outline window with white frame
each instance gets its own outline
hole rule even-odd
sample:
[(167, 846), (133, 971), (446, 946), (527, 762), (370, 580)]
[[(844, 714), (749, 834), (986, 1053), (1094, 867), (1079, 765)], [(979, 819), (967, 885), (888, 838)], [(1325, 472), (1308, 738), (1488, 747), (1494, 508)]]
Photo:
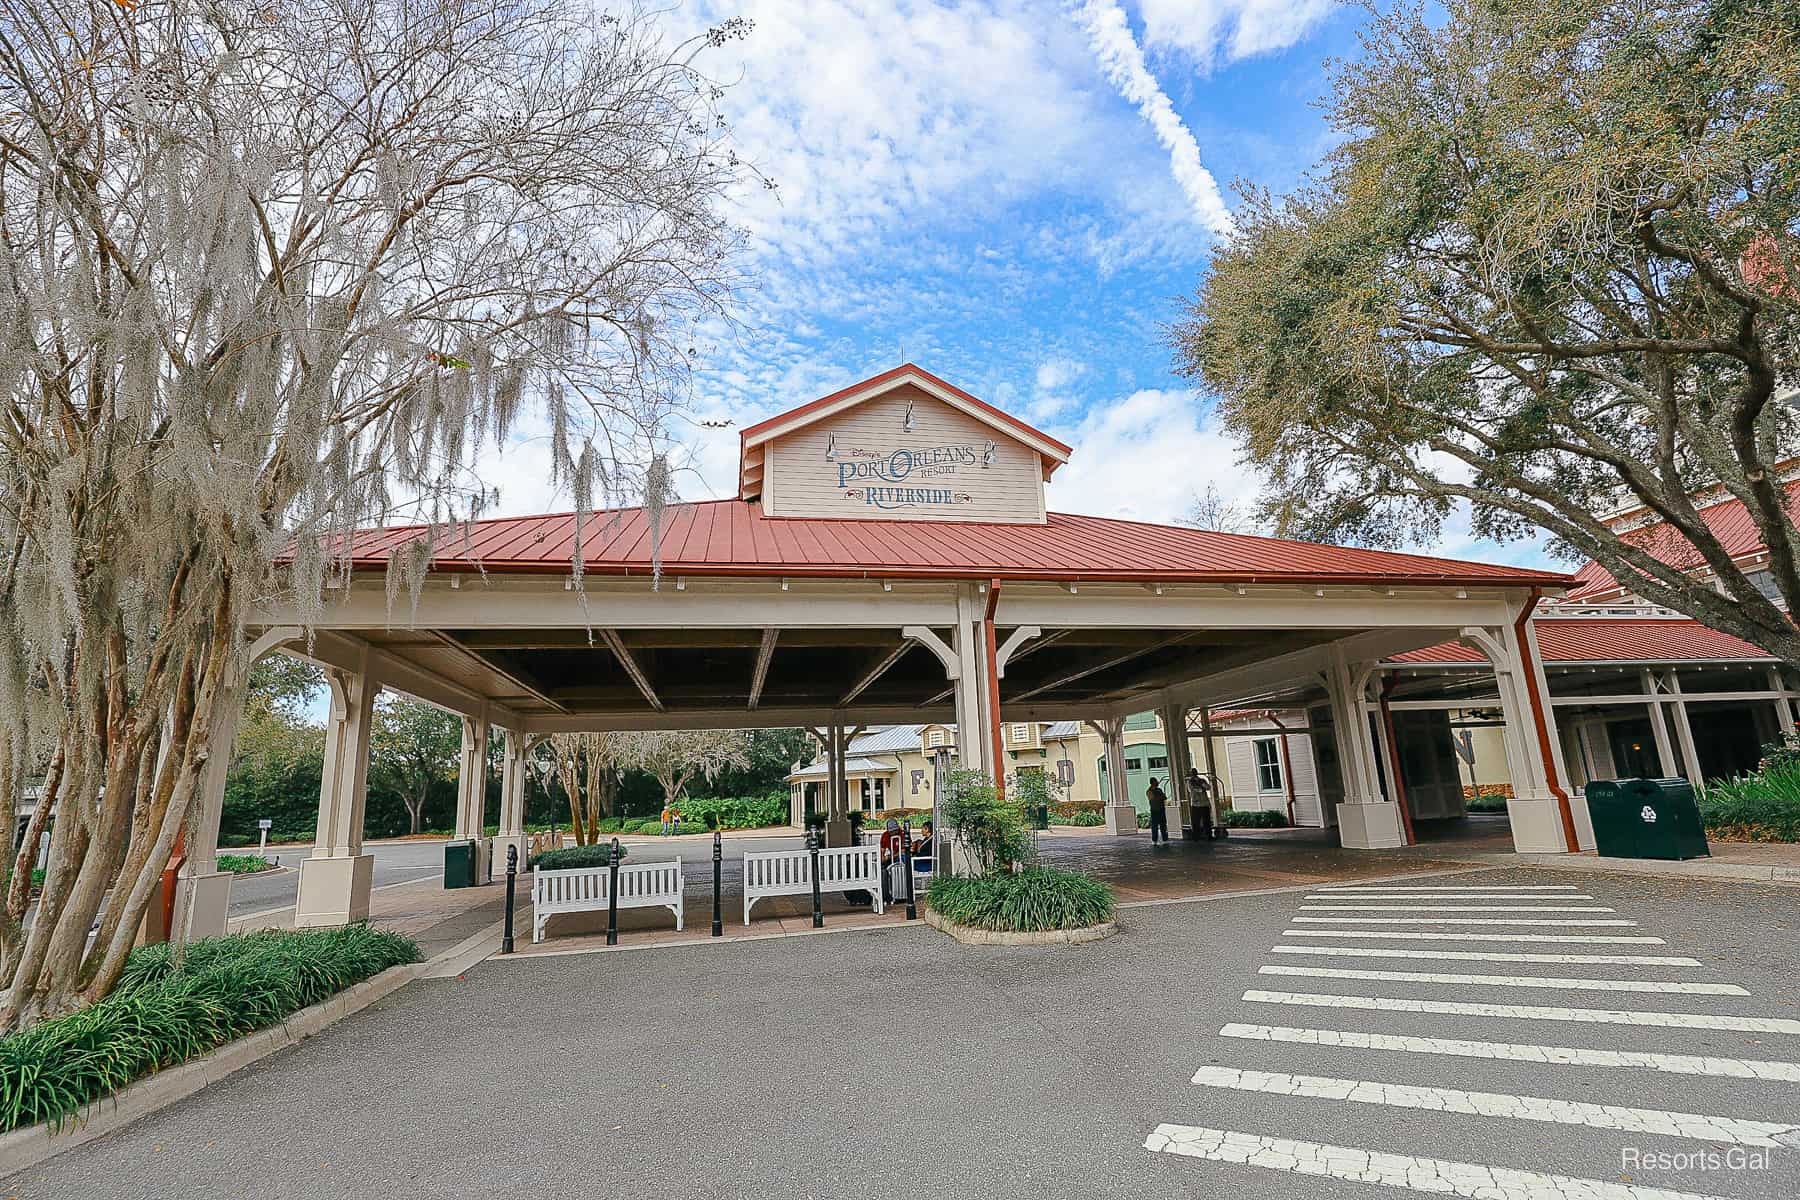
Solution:
[(1259, 791), (1280, 791), (1283, 785), (1282, 766), (1278, 739), (1267, 738), (1254, 741), (1255, 761)]
[(1010, 726), (1009, 737), (1015, 743), (1028, 743), (1031, 739), (1031, 727), (1027, 724), (1015, 723)]
[(944, 730), (940, 728), (935, 728), (928, 731), (926, 738), (926, 744), (928, 748), (939, 748), (945, 746), (946, 735)]

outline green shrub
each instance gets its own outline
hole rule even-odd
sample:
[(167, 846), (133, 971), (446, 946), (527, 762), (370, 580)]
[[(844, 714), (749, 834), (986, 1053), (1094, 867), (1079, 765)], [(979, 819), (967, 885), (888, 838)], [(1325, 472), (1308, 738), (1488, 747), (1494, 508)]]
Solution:
[(1051, 824), (1068, 826), (1089, 827), (1104, 825), (1104, 817), (1102, 813), (1094, 811), (1077, 811), (1067, 815), (1057, 813), (1053, 811), (1049, 818)]
[[(610, 841), (596, 844), (567, 847), (545, 851), (530, 860), (530, 867), (542, 870), (562, 870), (609, 865)], [(628, 848), (622, 844), (619, 849), (620, 860), (624, 861)]]
[(220, 854), (215, 858), (220, 871), (236, 874), (249, 874), (271, 869), (276, 865), (260, 855), (238, 855)]
[(117, 989), (105, 999), (69, 1014), (45, 1020), (25, 1031), (0, 1038), (0, 1132), (47, 1121), (57, 1124), (141, 1077), (278, 1023), (292, 1014), (393, 966), (419, 961), (419, 949), (409, 938), (359, 925), (331, 929), (263, 932), (200, 940), (189, 946), (179, 970), (167, 944), (140, 947), (131, 953)]
[(1722, 840), (1764, 842), (1800, 842), (1800, 761), (1778, 760), (1755, 773), (1709, 784), (1699, 798), (1699, 808), (1708, 836)]
[(955, 830), (983, 874), (1007, 868), (1026, 859), (1035, 851), (1035, 839), (1026, 825), (1023, 809), (1009, 800), (1002, 800), (983, 772), (959, 769), (948, 773), (944, 794), (938, 799), (944, 826)]
[(926, 897), (929, 906), (951, 922), (980, 929), (1013, 932), (1075, 929), (1101, 924), (1113, 918), (1116, 897), (1109, 886), (1087, 875), (1036, 866), (1014, 874), (1001, 873), (972, 877), (943, 876), (933, 879)]
[(1229, 827), (1242, 828), (1287, 828), (1288, 822), (1285, 813), (1278, 810), (1244, 810), (1228, 809), (1223, 814), (1224, 823)]
[(1465, 811), (1472, 813), (1504, 813), (1508, 811), (1507, 799), (1503, 796), (1479, 795), (1465, 801)]

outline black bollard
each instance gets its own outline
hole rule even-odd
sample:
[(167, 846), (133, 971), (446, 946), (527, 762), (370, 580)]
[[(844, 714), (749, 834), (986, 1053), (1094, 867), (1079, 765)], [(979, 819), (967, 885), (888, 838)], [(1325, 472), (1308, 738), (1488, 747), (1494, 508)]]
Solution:
[(711, 932), (711, 937), (722, 937), (721, 885), (722, 881), (722, 832), (715, 830), (713, 849), (713, 910)]
[(616, 945), (618, 940), (618, 918), (617, 899), (619, 872), (620, 844), (618, 838), (614, 837), (611, 842), (609, 850), (609, 885), (607, 935), (607, 945)]
[(818, 841), (816, 831), (809, 829), (807, 837), (807, 845), (810, 856), (810, 868), (812, 903), (812, 924), (814, 928), (823, 928), (824, 922), (822, 910), (819, 871), (820, 862)]
[(506, 873), (506, 888), (503, 935), (500, 953), (509, 955), (514, 949), (514, 925), (515, 905), (514, 888), (518, 864), (518, 852), (516, 844), (509, 844), (507, 848)]
[(917, 920), (917, 914), (912, 867), (912, 854), (910, 846), (910, 822), (902, 822), (902, 832), (901, 855), (903, 867), (907, 920)]

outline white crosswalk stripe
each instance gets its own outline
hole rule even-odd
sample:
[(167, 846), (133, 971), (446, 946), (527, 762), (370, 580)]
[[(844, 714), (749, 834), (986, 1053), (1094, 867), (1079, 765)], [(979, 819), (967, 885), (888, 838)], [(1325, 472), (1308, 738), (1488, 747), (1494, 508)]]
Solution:
[(1391, 1153), (1228, 1130), (1164, 1123), (1148, 1136), (1144, 1146), (1149, 1150), (1287, 1172), (1481, 1200), (1495, 1200), (1499, 1197), (1558, 1197), (1570, 1200), (1721, 1200), (1711, 1195), (1588, 1178)]
[(1634, 1068), (1676, 1074), (1790, 1082), (1800, 1082), (1800, 1063), (1719, 1057), (1483, 1041), (1471, 1039), (1427, 1037), (1241, 1023), (1230, 1023), (1220, 1029), (1220, 1035), (1238, 1039), (1513, 1061), (1550, 1065)]
[(1553, 1098), (1235, 1068), (1224, 1066), (1205, 1066), (1192, 1077), (1196, 1085), (1245, 1091), (1528, 1121), (1572, 1125), (1762, 1147), (1784, 1147), (1787, 1143), (1777, 1139), (1800, 1133), (1800, 1126), (1786, 1123), (1564, 1100)]
[(1647, 935), (1598, 935), (1588, 934), (1568, 935), (1544, 934), (1322, 929), (1290, 929), (1283, 931), (1283, 937), (1336, 938), (1370, 940), (1381, 939), (1411, 941), (1448, 941), (1494, 943), (1649, 945), (1667, 945), (1664, 938)]
[[(1217, 1053), (1191, 1077), (1231, 1111), (1269, 1113), (1299, 1129), (1246, 1130), (1163, 1122), (1145, 1139), (1148, 1150), (1276, 1171), (1484, 1200), (1720, 1200), (1716, 1197), (1634, 1182), (1632, 1173), (1598, 1168), (1599, 1178), (1282, 1137), (1280, 1133), (1333, 1128), (1384, 1130), (1390, 1139), (1413, 1127), (1398, 1117), (1338, 1116), (1342, 1105), (1418, 1113), (1405, 1121), (1462, 1121), (1458, 1135), (1467, 1139), (1470, 1121), (1571, 1129), (1553, 1153), (1572, 1154), (1599, 1130), (1625, 1136), (1614, 1170), (1648, 1138), (1756, 1154), (1800, 1150), (1800, 1113), (1770, 1091), (1800, 1082), (1800, 1062), (1692, 1052), (1739, 1041), (1694, 1034), (1800, 1035), (1800, 1019), (1705, 1010), (1712, 998), (1751, 998), (1750, 990), (1733, 982), (1659, 977), (1707, 965), (1694, 956), (1631, 950), (1668, 944), (1575, 885), (1317, 885), (1305, 893), (1257, 974), (1275, 986), (1246, 989), (1241, 999), (1267, 1015), (1267, 1021), (1231, 1021), (1219, 1028), (1220, 1049), (1235, 1045), (1244, 1060)], [(1479, 1039), (1484, 1021), (1543, 1022), (1542, 1028), (1615, 1027), (1616, 1034), (1591, 1029), (1589, 1046)], [(1683, 998), (1685, 1012), (1638, 1009), (1501, 1002), (1517, 989), (1603, 993), (1590, 1000), (1647, 1003), (1657, 994)], [(1382, 996), (1283, 990), (1272, 978), (1367, 983)], [(1322, 1026), (1332, 1009), (1350, 1024), (1375, 1024), (1381, 1032), (1276, 1023), (1275, 1009), (1304, 1010)], [(1548, 1133), (1529, 1138), (1514, 1133), (1480, 1137), (1481, 1146), (1518, 1146), (1541, 1166)], [(1669, 1051), (1646, 1047), (1637, 1030), (1668, 1030)], [(1430, 989), (1480, 989), (1468, 1000), (1432, 999)], [(1631, 1082), (1606, 1070), (1694, 1077)], [(1632, 1101), (1678, 1097), (1683, 1107), (1642, 1107)]]
[(1790, 1034), (1800, 1034), (1800, 1020), (1671, 1012), (1582, 1009), (1553, 1006), (1515, 1005), (1427, 1000), (1408, 998), (1320, 994), (1251, 989), (1244, 994), (1245, 1001), (1289, 1005), (1498, 1018)]
[(1491, 951), (1465, 951), (1375, 947), (1307, 945), (1278, 945), (1271, 948), (1271, 952), (1281, 954), (1373, 958), (1556, 964), (1670, 966), (1700, 967), (1700, 961), (1691, 957), (1623, 954), (1549, 953), (1530, 953)]
[(1474, 905), (1416, 905), (1400, 904), (1380, 905), (1321, 904), (1301, 906), (1301, 912), (1358, 912), (1381, 913), (1419, 912), (1471, 913), (1514, 912), (1550, 912), (1605, 913), (1616, 912), (1614, 908), (1602, 906)]
[(1578, 890), (1576, 885), (1432, 885), (1425, 886), (1415, 885), (1405, 886), (1386, 884), (1362, 884), (1358, 885), (1323, 885), (1315, 890), (1337, 893), (1375, 891), (1390, 891), (1414, 893), (1421, 892), (1494, 891), (1523, 892), (1549, 892)]
[(1395, 982), (1549, 989), (1744, 996), (1750, 995), (1747, 990), (1737, 985), (1717, 983), (1553, 977), (1321, 967), (1276, 964), (1261, 966), (1259, 974)]
[(1296, 922), (1325, 923), (1390, 924), (1443, 924), (1505, 926), (1580, 927), (1628, 927), (1637, 925), (1635, 920), (1610, 918), (1558, 918), (1541, 920), (1532, 918), (1397, 917), (1332, 916), (1297, 916), (1291, 919)]
[(1590, 900), (1595, 897), (1582, 893), (1567, 893), (1543, 894), (1492, 892), (1429, 896), (1399, 892), (1337, 893), (1326, 892), (1306, 895), (1303, 899), (1309, 902), (1353, 899), (1358, 901), (1369, 900), (1410, 900), (1417, 901), (1435, 899), (1459, 902), (1481, 900), (1513, 900), (1518, 901), (1539, 900), (1543, 901)]

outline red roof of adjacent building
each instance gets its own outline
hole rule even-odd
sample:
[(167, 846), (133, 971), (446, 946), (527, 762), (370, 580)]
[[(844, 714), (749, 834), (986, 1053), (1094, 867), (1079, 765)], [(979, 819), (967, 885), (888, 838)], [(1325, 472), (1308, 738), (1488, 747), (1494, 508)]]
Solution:
[[(1741, 501), (1732, 498), (1701, 509), (1700, 513), (1707, 527), (1734, 560), (1758, 554), (1765, 548), (1754, 521)], [(1665, 523), (1660, 521), (1624, 535), (1625, 539), (1643, 547), (1659, 560), (1684, 571), (1699, 569), (1705, 565), (1700, 553), (1687, 538)], [(1620, 585), (1606, 569), (1591, 561), (1584, 564), (1575, 575), (1579, 585), (1567, 596), (1571, 600), (1585, 600), (1622, 590)], [(1790, 509), (1800, 518), (1800, 479), (1786, 483)]]
[[(1431, 584), (1565, 587), (1570, 577), (1553, 572), (1052, 512), (1044, 525), (766, 517), (757, 502), (723, 500), (670, 505), (661, 530), (661, 567), (665, 573), (710, 575), (1180, 581), (1387, 585)], [(466, 552), (460, 529), (439, 529), (434, 568), (523, 574), (568, 572), (575, 547), (575, 516), (566, 513), (473, 522)], [(596, 574), (644, 574), (652, 569), (652, 532), (643, 508), (594, 512), (581, 529), (584, 570)], [(390, 552), (422, 535), (425, 526), (365, 530), (354, 536), (352, 564), (365, 569), (384, 567)]]
[[(1771, 655), (1735, 637), (1687, 619), (1594, 617), (1537, 619), (1532, 623), (1544, 663), (1644, 662), (1772, 660)], [(1486, 659), (1477, 650), (1460, 642), (1448, 642), (1395, 656), (1391, 661), (1420, 664), (1485, 663)]]

